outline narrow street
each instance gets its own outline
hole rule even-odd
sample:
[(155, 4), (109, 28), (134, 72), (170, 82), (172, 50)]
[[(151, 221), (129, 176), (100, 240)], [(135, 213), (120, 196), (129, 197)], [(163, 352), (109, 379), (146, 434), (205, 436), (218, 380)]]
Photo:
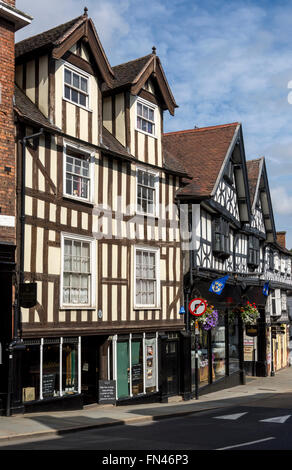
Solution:
[(0, 446), (1, 450), (126, 450), (188, 450), (292, 450), (292, 393), (285, 393), (254, 401), (251, 406), (237, 406), (202, 412), (195, 413), (186, 417), (171, 418), (156, 422), (146, 423), (139, 423), (95, 430), (77, 432), (64, 436), (51, 438), (35, 439), (31, 438), (11, 443), (4, 443)]

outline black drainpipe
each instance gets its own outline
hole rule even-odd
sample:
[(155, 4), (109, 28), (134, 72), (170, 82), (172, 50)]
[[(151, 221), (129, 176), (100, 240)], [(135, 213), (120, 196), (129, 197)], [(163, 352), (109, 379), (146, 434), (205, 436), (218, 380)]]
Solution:
[(25, 136), (22, 140), (22, 167), (21, 190), (20, 222), (20, 245), (18, 277), (16, 282), (17, 286), (16, 297), (14, 305), (13, 337), (13, 339), (8, 347), (9, 356), (8, 371), (8, 385), (6, 409), (6, 416), (11, 416), (11, 397), (13, 390), (13, 373), (14, 351), (25, 351), (25, 346), (21, 337), (20, 328), (20, 319), (21, 315), (20, 300), (20, 286), (24, 280), (24, 247), (25, 239), (24, 241), (25, 227), (25, 195), (26, 161), (26, 145), (28, 140), (38, 137), (44, 134), (44, 130), (42, 127), (38, 133)]

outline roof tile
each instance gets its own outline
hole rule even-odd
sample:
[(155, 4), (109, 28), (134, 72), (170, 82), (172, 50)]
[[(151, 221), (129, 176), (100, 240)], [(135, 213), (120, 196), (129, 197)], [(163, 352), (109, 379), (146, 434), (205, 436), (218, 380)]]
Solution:
[(163, 135), (163, 145), (165, 149), (173, 155), (182, 163), (188, 174), (192, 177), (192, 181), (178, 192), (179, 195), (202, 197), (210, 197), (229, 147), (237, 127), (240, 124), (236, 122), (229, 124), (167, 133)]

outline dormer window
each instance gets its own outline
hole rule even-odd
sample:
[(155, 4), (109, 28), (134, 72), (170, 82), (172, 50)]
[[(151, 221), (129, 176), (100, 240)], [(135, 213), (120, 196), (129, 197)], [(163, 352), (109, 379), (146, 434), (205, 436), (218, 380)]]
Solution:
[(72, 103), (88, 109), (89, 105), (89, 76), (78, 71), (70, 67), (66, 66), (64, 68), (64, 98)]
[(155, 112), (156, 108), (153, 104), (153, 106), (149, 103), (144, 100), (138, 98), (137, 103), (137, 119), (136, 123), (137, 127), (138, 130), (150, 135), (155, 136)]
[(221, 217), (216, 217), (213, 221), (213, 249), (214, 255), (220, 258), (228, 258), (230, 255), (230, 248), (229, 227), (229, 223)]

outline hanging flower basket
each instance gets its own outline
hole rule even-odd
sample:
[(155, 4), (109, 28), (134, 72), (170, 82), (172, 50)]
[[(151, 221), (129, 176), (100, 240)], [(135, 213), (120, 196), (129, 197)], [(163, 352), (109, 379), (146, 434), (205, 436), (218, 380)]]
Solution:
[(235, 311), (234, 310), (230, 316), (230, 319), (234, 318), (235, 313), (238, 313), (240, 316), (244, 325), (255, 325), (260, 315), (255, 303), (252, 303), (248, 301), (244, 307), (241, 307)]
[(204, 314), (196, 318), (196, 319), (200, 324), (204, 330), (210, 330), (211, 328), (215, 328), (218, 322), (218, 314), (217, 310), (215, 310), (213, 306), (207, 304), (207, 308)]

